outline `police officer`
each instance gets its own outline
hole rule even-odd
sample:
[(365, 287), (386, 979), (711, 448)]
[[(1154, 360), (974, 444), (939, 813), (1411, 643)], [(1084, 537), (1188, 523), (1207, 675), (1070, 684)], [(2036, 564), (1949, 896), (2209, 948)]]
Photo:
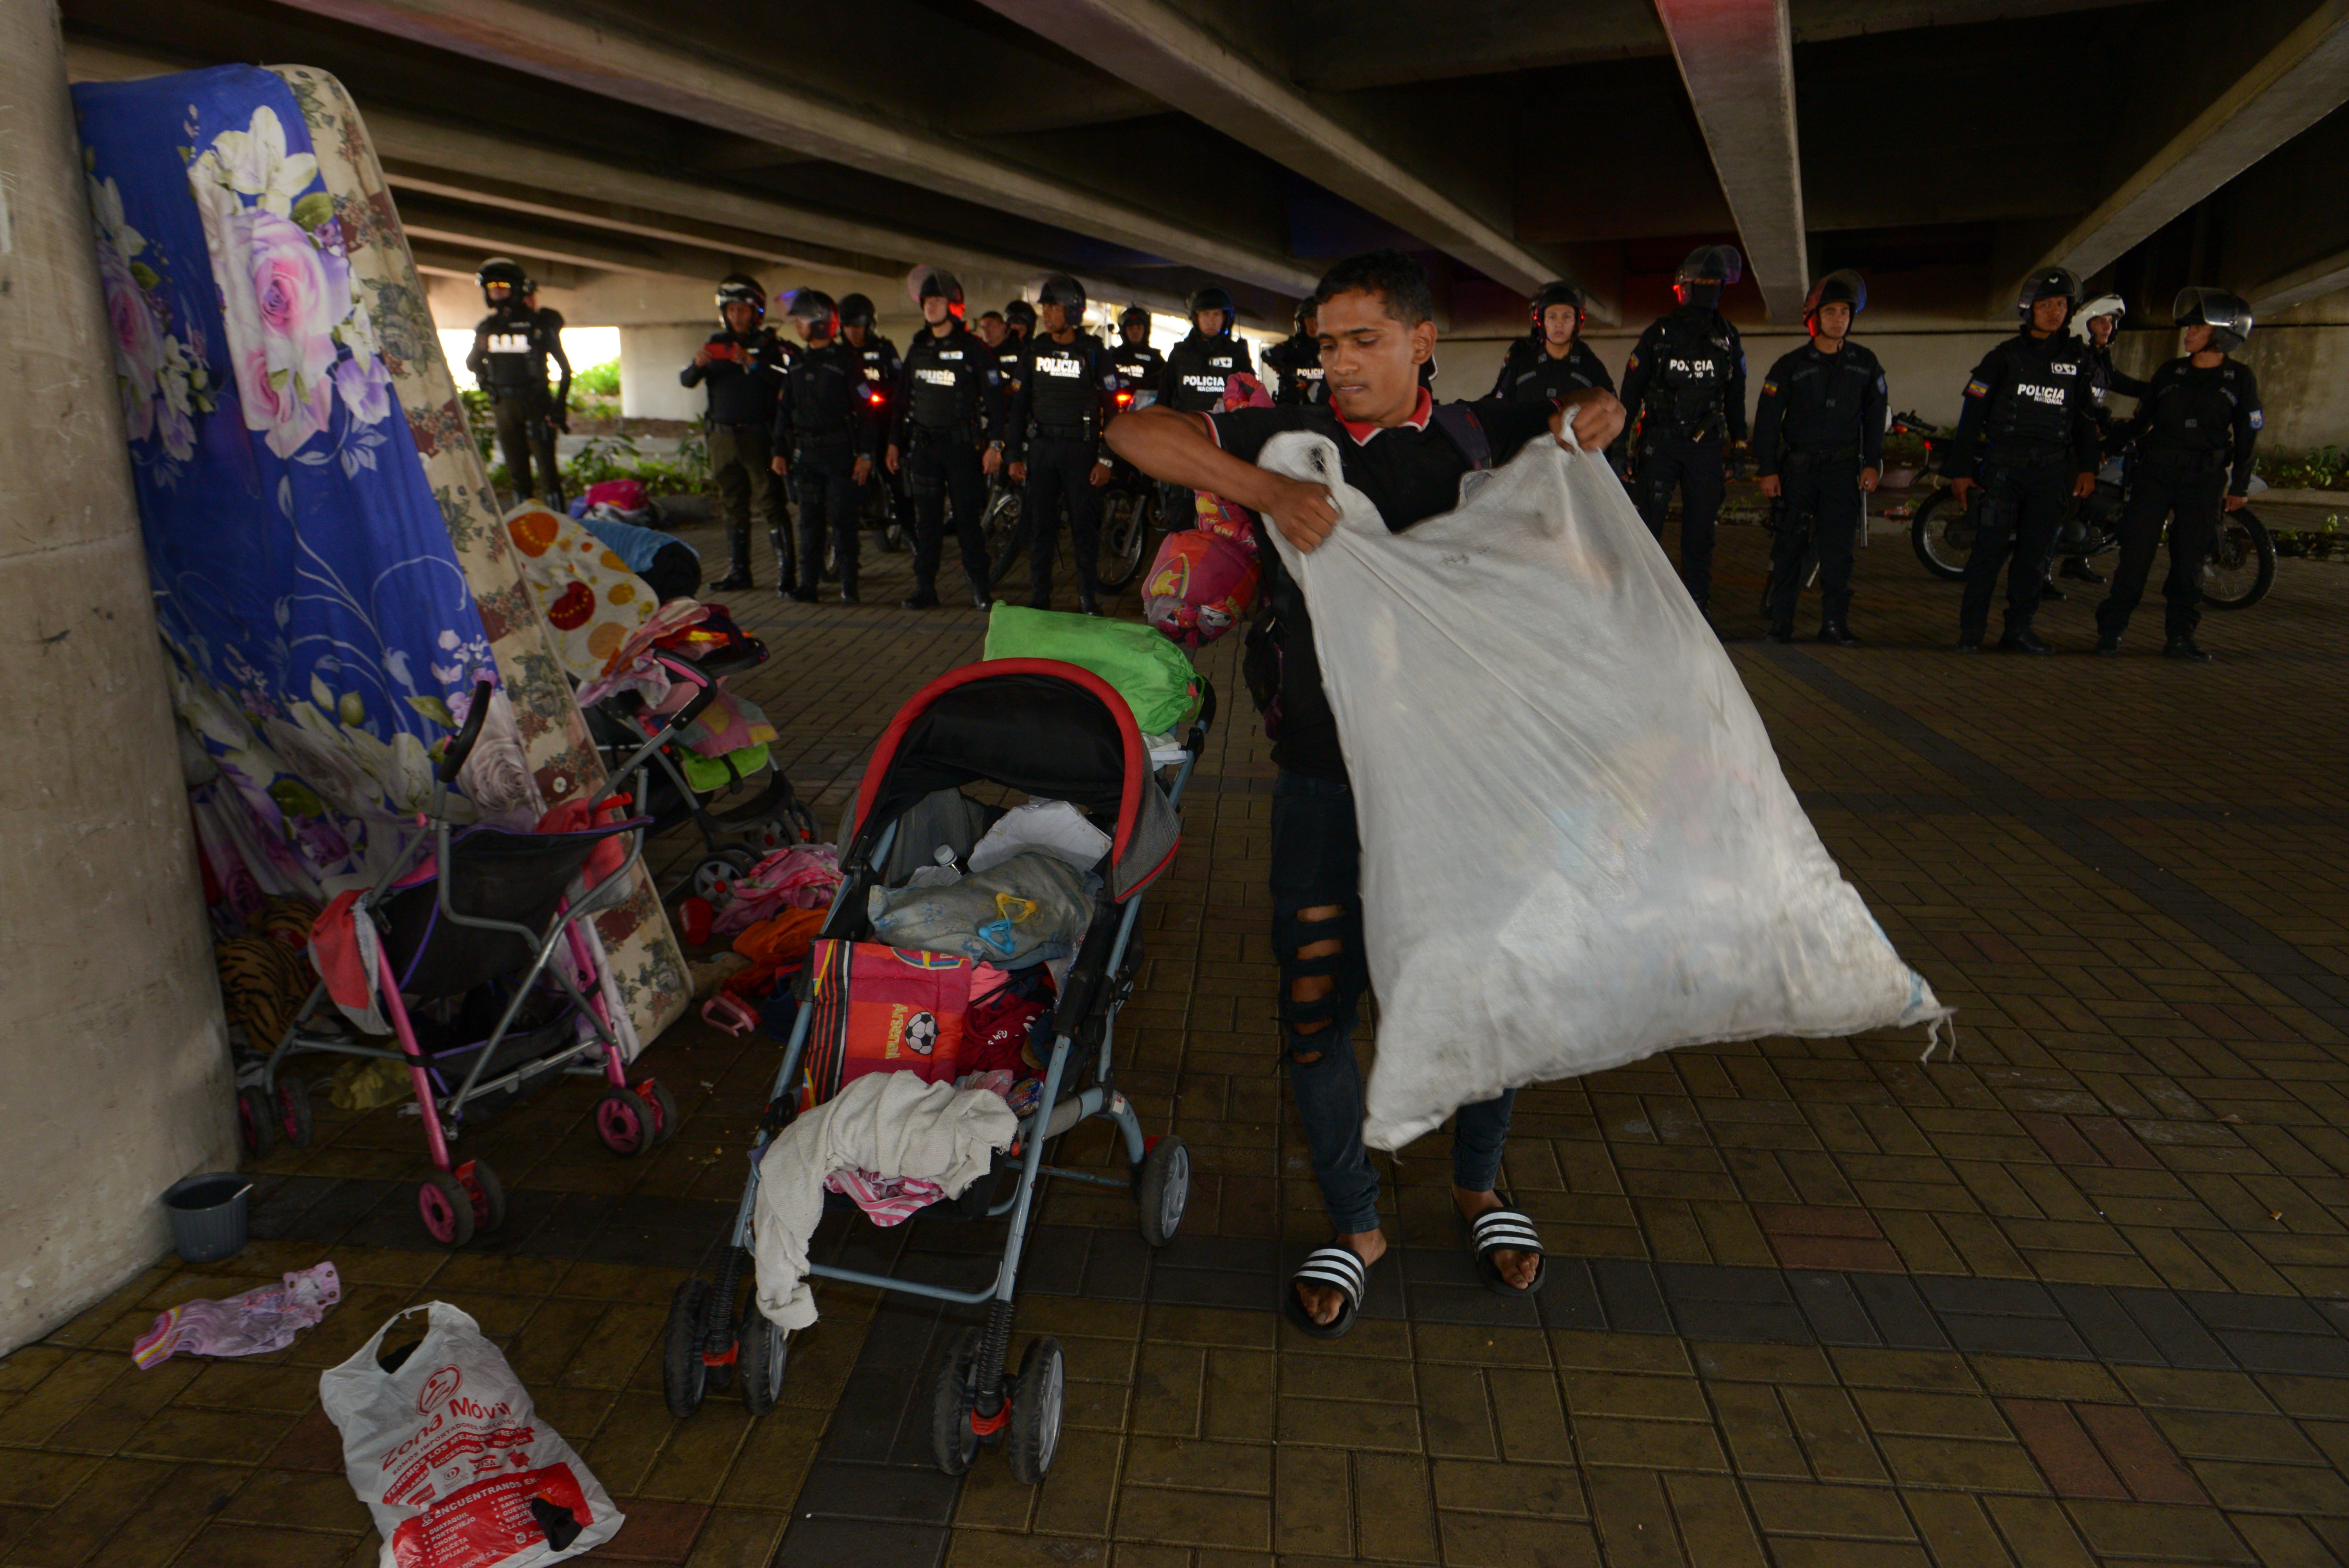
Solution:
[(1537, 292), (1531, 302), (1531, 331), (1511, 344), (1490, 397), (1517, 399), (1539, 398), (1556, 404), (1573, 390), (1594, 387), (1613, 393), (1616, 383), (1599, 359), (1582, 341), (1581, 331), (1587, 318), (1582, 293), (1568, 283), (1554, 280)]
[(1746, 438), (1745, 364), (1740, 335), (1717, 309), (1723, 292), (1742, 276), (1742, 256), (1733, 245), (1700, 246), (1683, 261), (1673, 285), (1677, 307), (1648, 326), (1627, 362), (1620, 399), (1638, 424), (1637, 469), (1632, 494), (1644, 520), (1660, 541), (1673, 492), (1678, 488), (1682, 507), (1680, 575), (1701, 612), (1708, 607), (1717, 514), (1724, 495), (1723, 439), (1744, 445)]
[(1291, 336), (1266, 351), (1265, 363), (1273, 378), (1271, 393), (1275, 405), (1318, 405), (1327, 401), (1327, 389), (1320, 360), (1315, 304), (1309, 297), (1296, 308)]
[[(849, 293), (840, 298), (841, 336), (861, 356), (864, 374), (867, 417), (874, 428), (873, 450), (878, 449), (895, 421), (891, 398), (901, 379), (902, 360), (895, 342), (875, 329), (875, 303), (863, 293)], [(890, 519), (908, 538), (914, 530), (911, 503), (903, 478), (885, 469), (884, 488), (887, 495)]]
[(763, 324), (768, 304), (764, 289), (756, 279), (740, 273), (728, 275), (716, 288), (720, 324), (678, 376), (681, 386), (706, 387), (706, 426), (710, 471), (724, 507), (730, 552), (730, 571), (709, 586), (721, 592), (753, 587), (750, 553), (750, 531), (754, 516), (768, 531), (775, 550), (779, 593), (794, 587), (793, 560), (787, 519), (771, 462), (771, 437), (777, 391), (788, 356), (784, 345)]
[[(999, 446), (1006, 442), (1012, 402), (1018, 390), (1020, 364), (1036, 321), (1035, 308), (1025, 300), (1012, 300), (1002, 314), (1004, 332), (992, 346), (993, 360), (988, 371), (988, 390), (986, 400), (988, 435), (991, 443)], [(992, 475), (996, 470), (991, 466), (987, 471)]]
[[(1232, 294), (1218, 284), (1196, 289), (1186, 304), (1193, 329), (1168, 352), (1157, 405), (1189, 413), (1206, 413), (1220, 407), (1226, 383), (1232, 375), (1255, 372), (1248, 346), (1232, 333), (1237, 311)], [(1161, 515), (1169, 532), (1192, 525), (1195, 513), (1194, 495), (1171, 485), (1162, 487)]]
[(2190, 286), (2178, 296), (2173, 308), (2186, 354), (2157, 369), (2122, 437), (2137, 443), (2127, 500), (2120, 523), (2121, 549), (2109, 595), (2097, 611), (2097, 654), (2116, 654), (2129, 618), (2142, 596), (2165, 518), (2169, 521), (2165, 657), (2208, 663), (2194, 638), (2199, 617), (2201, 572), (2217, 537), (2221, 515), (2245, 504), (2262, 414), (2256, 381), (2249, 367), (2229, 357), (2253, 328), (2251, 312), (2240, 296), (2215, 289)]
[(1780, 504), (1769, 593), (1770, 639), (1791, 643), (1807, 553), (1816, 547), (1821, 573), (1821, 642), (1845, 646), (1858, 643), (1847, 624), (1855, 542), (1865, 495), (1876, 490), (1882, 464), (1882, 441), (1887, 421), (1887, 387), (1881, 366), (1869, 349), (1847, 340), (1855, 315), (1867, 305), (1866, 284), (1857, 273), (1838, 270), (1813, 284), (1803, 313), (1810, 342), (1775, 361), (1762, 385), (1754, 424), (1754, 453), (1763, 494)]
[(800, 583), (789, 596), (801, 603), (816, 602), (828, 535), (837, 558), (842, 603), (858, 603), (857, 499), (871, 469), (873, 429), (868, 415), (862, 355), (838, 336), (837, 308), (829, 295), (805, 287), (795, 292), (786, 313), (802, 333), (806, 347), (788, 366), (779, 393), (772, 439), (774, 472), (795, 477), (799, 511)]
[(985, 346), (991, 351), (999, 346), (1009, 335), (1009, 328), (1003, 312), (989, 310), (981, 314), (977, 322), (976, 331)]
[[(490, 312), (478, 325), (465, 365), (491, 400), (497, 433), (517, 500), (535, 494), (557, 512), (566, 509), (554, 447), (555, 431), (567, 432), (567, 399), (573, 371), (561, 345), (563, 316), (552, 309), (534, 306), (535, 285), (519, 263), (507, 257), (492, 257), (475, 273)], [(551, 398), (547, 388), (547, 365), (550, 357), (559, 368), (561, 384)]]
[(1968, 506), (1979, 488), (1982, 507), (1968, 560), (1960, 618), (1959, 652), (1979, 652), (2001, 569), (2007, 568), (2009, 593), (2001, 649), (2040, 655), (2054, 651), (2033, 633), (2032, 623), (2043, 593), (2047, 554), (2071, 497), (2085, 497), (2093, 491), (2097, 457), (2093, 378), (2077, 345), (2063, 332), (2081, 290), (2069, 270), (2051, 266), (2032, 274), (2019, 290), (2016, 310), (2023, 324), (2019, 335), (1994, 346), (1974, 370), (1964, 390), (1960, 420), (1944, 455), (1943, 470), (1958, 505)]
[[(2116, 449), (2114, 439), (2117, 418), (2106, 405), (2110, 393), (2116, 391), (2141, 401), (2150, 384), (2120, 371), (2114, 362), (2111, 346), (2125, 312), (2125, 303), (2118, 294), (2107, 294), (2087, 303), (2074, 313), (2070, 329), (2092, 378), (2095, 402), (2091, 411), (2099, 431), (2101, 446), (2106, 454)], [(2060, 600), (2067, 596), (2053, 583), (2055, 575), (2095, 584), (2106, 581), (2081, 555), (2065, 555), (2059, 571), (2052, 570), (2043, 597)], [(2081, 537), (2059, 539), (2059, 545), (2084, 542), (2085, 526), (2076, 521), (2064, 532)]]
[(1154, 402), (1162, 387), (1165, 356), (1149, 343), (1150, 312), (1139, 304), (1128, 306), (1118, 317), (1121, 342), (1111, 350), (1111, 363), (1120, 377), (1121, 388), (1129, 395), (1126, 407), (1143, 407)]
[(988, 608), (988, 562), (982, 521), (987, 494), (980, 457), (989, 354), (978, 336), (963, 325), (964, 290), (952, 273), (923, 267), (913, 288), (926, 324), (905, 356), (885, 461), (890, 472), (906, 475), (915, 508), (915, 593), (902, 603), (909, 610), (937, 605), (936, 584), (949, 505), (974, 606)]
[(1100, 514), (1099, 490), (1113, 471), (1102, 437), (1118, 380), (1103, 344), (1081, 327), (1085, 303), (1082, 287), (1065, 273), (1046, 278), (1038, 304), (1039, 324), (1022, 360), (1005, 442), (990, 446), (986, 466), (1007, 463), (1012, 481), (1024, 484), (1022, 511), (1032, 530), (1030, 609), (1050, 609), (1052, 573), (1062, 507), (1066, 510), (1079, 585), (1079, 607), (1083, 614), (1098, 615), (1096, 568)]

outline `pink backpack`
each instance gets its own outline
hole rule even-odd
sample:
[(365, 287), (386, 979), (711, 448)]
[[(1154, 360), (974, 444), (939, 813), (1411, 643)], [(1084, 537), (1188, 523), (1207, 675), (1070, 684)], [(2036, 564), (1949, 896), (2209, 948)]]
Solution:
[(1200, 527), (1165, 536), (1143, 585), (1145, 619), (1163, 634), (1192, 652), (1228, 632), (1247, 616), (1257, 588), (1261, 572), (1251, 540), (1245, 543), (1202, 518)]

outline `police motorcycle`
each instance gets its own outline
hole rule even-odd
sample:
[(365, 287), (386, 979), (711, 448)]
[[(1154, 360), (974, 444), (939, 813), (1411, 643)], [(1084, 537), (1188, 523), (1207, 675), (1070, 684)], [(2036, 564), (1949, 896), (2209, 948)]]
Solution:
[[(2241, 610), (2256, 604), (2272, 587), (2277, 552), (2269, 530), (2248, 505), (2223, 514), (2212, 554), (2203, 570), (2203, 603), (2213, 610)], [(2117, 528), (2127, 498), (2129, 451), (2108, 452), (2090, 497), (2075, 501), (2050, 550), (2050, 559), (2092, 558), (2118, 552)], [(1942, 581), (1960, 582), (1979, 526), (1980, 494), (1971, 507), (1960, 508), (1945, 481), (1914, 508), (1909, 529), (1912, 548), (1927, 573)], [(1916, 435), (1928, 447), (1928, 466), (1937, 472), (1934, 449), (1952, 433), (1924, 420), (1912, 411), (1893, 415), (1891, 429)], [(2255, 476), (2249, 485), (2253, 496), (2269, 487)]]

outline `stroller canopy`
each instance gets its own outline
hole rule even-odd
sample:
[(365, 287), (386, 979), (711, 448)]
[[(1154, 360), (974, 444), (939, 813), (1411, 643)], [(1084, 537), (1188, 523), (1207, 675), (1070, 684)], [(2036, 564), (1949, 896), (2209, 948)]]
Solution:
[(878, 744), (860, 786), (851, 841), (862, 846), (906, 809), (933, 793), (985, 779), (1037, 798), (1067, 800), (1103, 820), (1114, 818), (1109, 890), (1120, 903), (1136, 893), (1170, 863), (1180, 840), (1180, 818), (1156, 783), (1145, 744), (1128, 704), (1106, 681), (1076, 665), (1043, 659), (1004, 659), (968, 665), (934, 680), (901, 709)]

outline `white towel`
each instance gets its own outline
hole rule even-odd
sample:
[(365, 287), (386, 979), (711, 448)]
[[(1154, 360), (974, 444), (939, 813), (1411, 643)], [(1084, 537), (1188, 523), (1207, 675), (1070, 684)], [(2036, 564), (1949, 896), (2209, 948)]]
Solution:
[(798, 1116), (764, 1153), (752, 1221), (758, 1306), (777, 1326), (792, 1331), (811, 1326), (818, 1316), (806, 1277), (809, 1243), (823, 1213), (823, 1181), (833, 1171), (851, 1169), (937, 1182), (951, 1199), (989, 1171), (993, 1150), (1009, 1147), (1019, 1122), (1001, 1096), (982, 1088), (957, 1090), (947, 1083), (927, 1084), (912, 1072), (860, 1076), (828, 1101)]

